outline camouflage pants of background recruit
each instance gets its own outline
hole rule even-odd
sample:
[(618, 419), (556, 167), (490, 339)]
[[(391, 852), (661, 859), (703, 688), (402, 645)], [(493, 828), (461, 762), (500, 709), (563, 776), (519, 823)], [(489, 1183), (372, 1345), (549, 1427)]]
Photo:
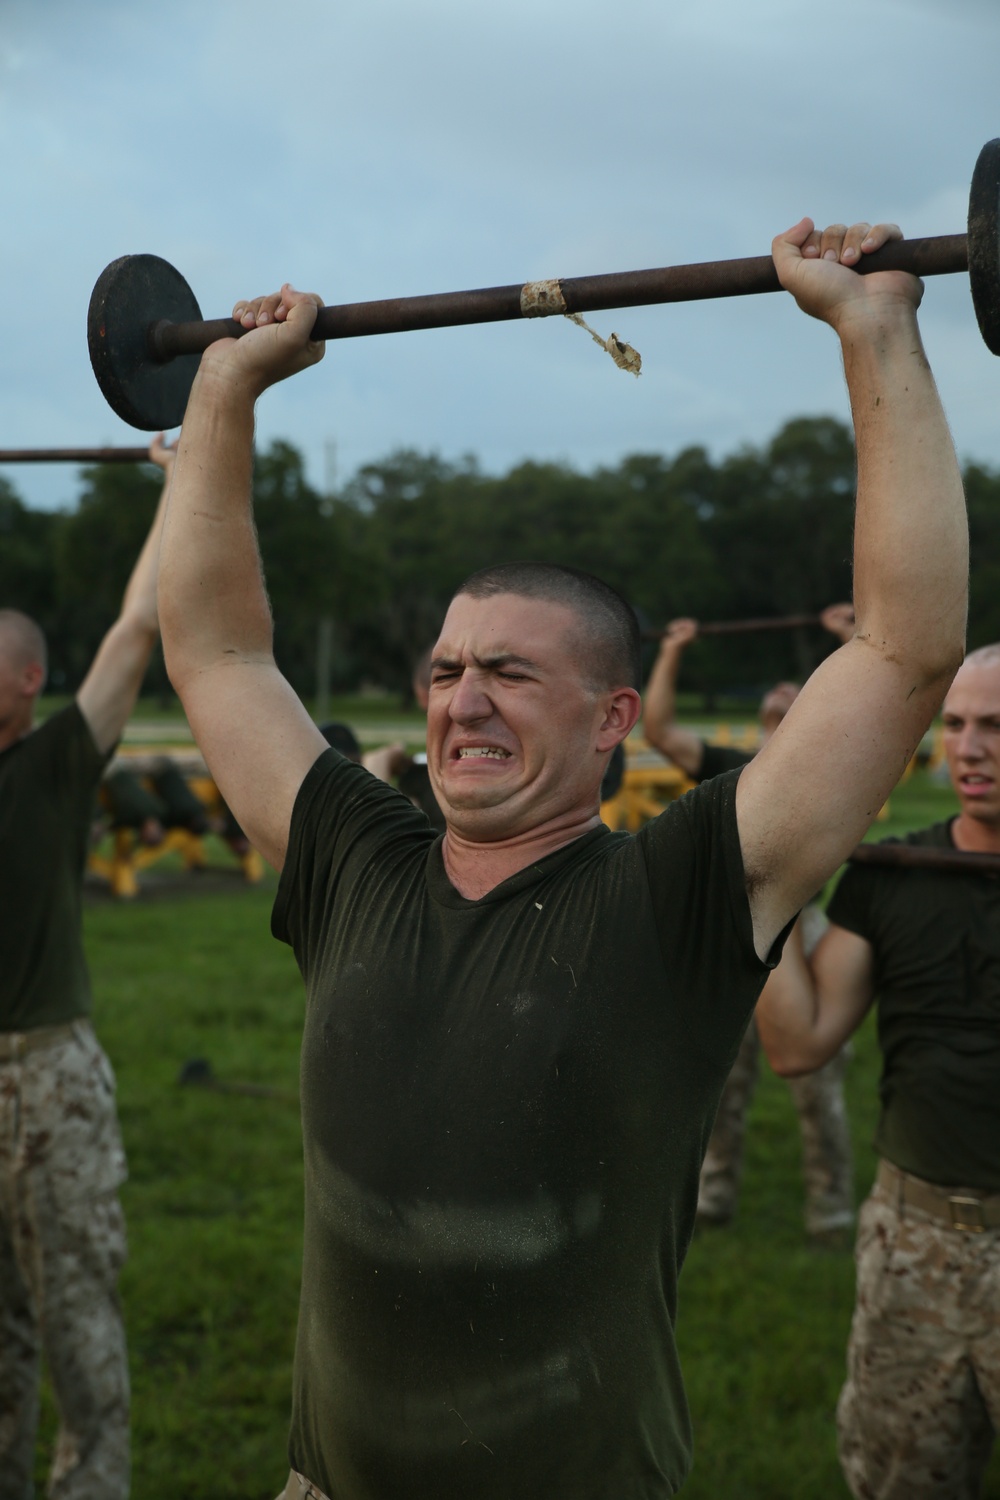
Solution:
[[(846, 1229), (854, 1220), (852, 1151), (843, 1093), (845, 1054), (843, 1050), (820, 1070), (788, 1081), (800, 1122), (806, 1195), (805, 1224), (809, 1236), (821, 1236)], [(735, 1214), (742, 1174), (747, 1113), (756, 1083), (760, 1047), (755, 1022), (751, 1021), (724, 1089), (701, 1172), (698, 1202), (699, 1220), (722, 1224)]]
[(46, 1030), (53, 1040), (17, 1055), (18, 1036), (0, 1032), (0, 1500), (26, 1500), (32, 1496), (40, 1353), (44, 1349), (59, 1412), (60, 1424), (48, 1493), (59, 1500), (124, 1500), (129, 1490), (128, 1369), (117, 1278), (126, 1254), (124, 1225), (116, 1190), (125, 1177), (125, 1161), (114, 1105), (114, 1079), (108, 1062), (86, 1021)]
[(1000, 1415), (1000, 1229), (975, 1233), (951, 1227), (908, 1205), (901, 1209), (890, 1193), (878, 1183), (860, 1211), (857, 1244), (857, 1297), (848, 1352), (848, 1378), (841, 1395), (837, 1413), (841, 1463), (851, 1491), (860, 1500), (976, 1500)]

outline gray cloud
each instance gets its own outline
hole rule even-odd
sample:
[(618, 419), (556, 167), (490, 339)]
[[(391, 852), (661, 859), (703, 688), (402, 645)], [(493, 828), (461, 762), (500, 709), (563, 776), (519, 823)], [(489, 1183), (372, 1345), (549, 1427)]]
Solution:
[[(3, 444), (135, 441), (103, 404), (85, 359), (85, 310), (93, 282), (106, 262), (127, 251), (152, 250), (171, 260), (189, 279), (207, 316), (289, 277), (333, 302), (764, 252), (773, 234), (806, 211), (818, 219), (890, 216), (913, 234), (962, 229), (971, 168), (982, 142), (1000, 132), (993, 67), (1000, 23), (991, 3), (897, 0), (817, 10), (791, 0), (718, 0), (714, 6), (648, 0), (467, 3), (372, 0), (364, 7), (331, 7), (323, 0), (142, 3), (5, 0), (0, 48), (0, 137), (5, 163), (3, 256), (9, 306), (0, 375)], [(630, 452), (704, 443), (717, 452), (766, 437), (800, 411), (847, 413), (832, 335), (778, 297), (594, 315), (595, 326), (624, 334), (644, 355), (642, 380), (628, 380), (569, 324), (486, 328), (377, 339), (331, 348), (321, 368), (264, 398), (260, 437), (287, 436), (306, 450), (314, 479), (322, 479), (324, 443), (337, 441), (342, 472), (401, 443), (455, 454), (473, 449), (493, 468), (532, 454), (589, 466)], [(1000, 372), (981, 344), (960, 278), (928, 284), (921, 321), (962, 452), (1000, 463), (994, 395)], [(14, 482), (37, 500), (55, 503), (72, 488), (66, 475), (19, 472)]]

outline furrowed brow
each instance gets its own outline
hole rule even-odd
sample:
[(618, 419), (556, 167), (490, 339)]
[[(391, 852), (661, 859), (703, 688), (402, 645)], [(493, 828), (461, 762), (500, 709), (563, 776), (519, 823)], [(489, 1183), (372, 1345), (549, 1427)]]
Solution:
[(477, 666), (490, 671), (501, 671), (513, 667), (535, 672), (540, 670), (538, 663), (513, 653), (501, 653), (494, 656), (484, 657), (473, 656)]
[[(538, 673), (541, 669), (537, 662), (513, 653), (499, 653), (495, 655), (483, 657), (472, 654), (472, 662), (483, 671), (502, 671), (512, 667)], [(461, 660), (448, 657), (438, 657), (431, 660), (431, 671), (460, 672), (465, 664)]]

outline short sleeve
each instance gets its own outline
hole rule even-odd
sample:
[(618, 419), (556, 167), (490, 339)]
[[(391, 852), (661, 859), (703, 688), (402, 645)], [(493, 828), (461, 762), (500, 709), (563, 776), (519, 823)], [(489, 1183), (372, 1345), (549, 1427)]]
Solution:
[(290, 943), (301, 964), (310, 947), (309, 935), (321, 926), (321, 919), (345, 882), (354, 882), (379, 858), (395, 859), (411, 854), (423, 856), (436, 837), (425, 816), (395, 789), (331, 748), (320, 755), (303, 780), (294, 804), (289, 833), (289, 843), (272, 914), (272, 934), (280, 940)]
[(734, 962), (765, 973), (768, 967), (757, 957), (735, 810), (735, 792), (739, 772), (734, 770), (712, 779), (682, 797), (636, 835), (646, 863), (647, 876), (665, 957), (695, 942), (705, 965), (713, 943), (722, 944), (733, 954)]
[(872, 937), (873, 923), (873, 902), (875, 893), (873, 876), (877, 876), (877, 871), (862, 866), (848, 865), (838, 882), (827, 906), (827, 916), (830, 922), (870, 941)]
[(743, 750), (730, 746), (704, 743), (702, 760), (697, 777), (692, 778), (701, 784), (732, 770), (741, 769), (754, 758), (753, 752)]
[(111, 752), (106, 754), (98, 749), (83, 713), (75, 701), (51, 717), (31, 735), (31, 751), (39, 782), (50, 781), (54, 795), (69, 806), (87, 803), (98, 783)]

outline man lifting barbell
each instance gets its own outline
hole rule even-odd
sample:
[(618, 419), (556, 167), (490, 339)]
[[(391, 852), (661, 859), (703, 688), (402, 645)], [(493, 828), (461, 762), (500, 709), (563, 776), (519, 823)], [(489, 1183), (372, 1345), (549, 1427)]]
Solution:
[[(690, 1464), (690, 1431), (674, 1340), (677, 1278), (694, 1224), (698, 1169), (716, 1104), (755, 999), (795, 914), (856, 843), (921, 738), (961, 657), (965, 628), (966, 528), (958, 467), (916, 327), (921, 284), (903, 271), (857, 277), (848, 267), (899, 233), (886, 226), (816, 231), (806, 219), (773, 242), (776, 273), (805, 310), (839, 334), (858, 433), (857, 634), (816, 671), (778, 731), (749, 767), (707, 783), (630, 838), (599, 823), (598, 792), (608, 757), (638, 719), (638, 629), (629, 608), (597, 580), (549, 565), (510, 565), (472, 576), (453, 598), (435, 650), (428, 716), (428, 768), (448, 826), (440, 839), (405, 798), (329, 749), (277, 668), (250, 507), (254, 403), (267, 387), (316, 363), (324, 349), (310, 338), (318, 300), (290, 289), (234, 308), (247, 336), (206, 350), (187, 406), (162, 554), (160, 608), (168, 668), (213, 775), (250, 837), (282, 874), (272, 928), (295, 948), (309, 994), (302, 1063), (306, 1183), (304, 1260), (287, 1493), (387, 1500), (507, 1500), (516, 1493), (570, 1500), (644, 1500), (676, 1492)], [(250, 712), (258, 728), (251, 742), (239, 732)]]

